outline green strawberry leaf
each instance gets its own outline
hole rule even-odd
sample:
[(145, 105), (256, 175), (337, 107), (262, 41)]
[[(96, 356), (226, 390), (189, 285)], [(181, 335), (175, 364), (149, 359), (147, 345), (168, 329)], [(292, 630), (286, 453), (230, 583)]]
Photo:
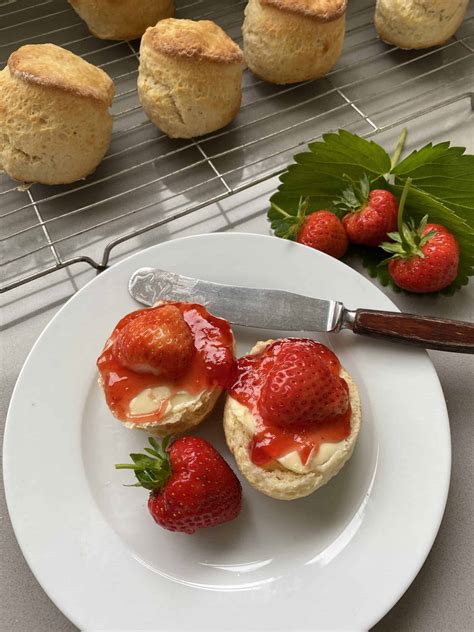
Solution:
[(474, 228), (474, 155), (465, 154), (465, 147), (451, 147), (449, 142), (444, 142), (433, 146), (431, 143), (419, 150), (414, 151), (397, 165), (392, 171), (396, 178), (395, 183), (402, 184), (407, 177), (412, 178), (414, 185), (434, 197), (442, 200), (443, 204), (454, 211), (470, 225)]

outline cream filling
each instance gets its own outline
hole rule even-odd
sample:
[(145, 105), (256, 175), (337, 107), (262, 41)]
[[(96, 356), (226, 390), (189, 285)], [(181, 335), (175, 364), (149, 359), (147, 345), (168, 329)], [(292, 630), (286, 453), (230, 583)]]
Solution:
[[(147, 388), (142, 391), (130, 401), (129, 408), (130, 414), (136, 416), (150, 414), (160, 409), (163, 401), (169, 398), (171, 394), (171, 390), (165, 386)], [(167, 407), (164, 412), (166, 412), (170, 405), (169, 401)]]
[[(129, 410), (131, 416), (141, 416), (150, 414), (159, 411), (164, 401), (168, 400), (160, 421), (167, 421), (169, 418), (178, 416), (186, 410), (198, 408), (203, 396), (204, 390), (194, 395), (184, 390), (179, 391), (173, 395), (169, 387), (164, 385), (160, 386), (147, 388), (142, 391), (130, 401)], [(132, 428), (135, 424), (132, 422), (126, 422)], [(145, 427), (149, 424), (139, 424)], [(155, 424), (156, 420), (149, 423)]]
[[(340, 450), (344, 450), (346, 445), (346, 440), (332, 443), (328, 442), (322, 443), (317, 451), (313, 450), (306, 464), (302, 463), (299, 453), (295, 451), (290, 452), (275, 460), (286, 469), (301, 474), (312, 472), (318, 472), (321, 467), (325, 464)], [(256, 432), (256, 421), (250, 410), (245, 406), (233, 398), (229, 398), (230, 404), (230, 411), (247, 430), (253, 436)]]

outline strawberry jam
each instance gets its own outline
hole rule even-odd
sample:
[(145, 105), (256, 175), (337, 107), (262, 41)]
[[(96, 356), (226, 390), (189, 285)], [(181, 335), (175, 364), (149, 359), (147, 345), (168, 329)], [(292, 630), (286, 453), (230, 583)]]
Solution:
[(263, 467), (270, 465), (274, 460), (294, 451), (298, 453), (303, 464), (307, 463), (310, 457), (316, 455), (322, 442), (340, 442), (349, 436), (351, 431), (350, 419), (352, 414), (347, 383), (339, 376), (340, 364), (335, 354), (323, 345), (312, 340), (292, 338), (273, 342), (260, 353), (242, 357), (237, 363), (236, 376), (229, 392), (234, 399), (249, 409), (256, 421), (256, 431), (250, 446), (251, 460), (257, 465)]
[[(119, 362), (114, 344), (121, 331), (126, 327), (134, 329), (133, 322), (153, 310), (160, 310), (161, 306), (138, 310), (129, 314), (120, 320), (113, 331), (97, 361), (97, 365), (108, 406), (112, 412), (118, 419), (135, 423), (143, 423), (159, 420), (164, 414), (170, 399), (177, 393), (185, 391), (191, 395), (196, 395), (203, 391), (218, 386), (225, 389), (231, 381), (235, 370), (235, 361), (233, 351), (233, 335), (228, 322), (212, 315), (201, 305), (188, 303), (172, 303), (180, 311), (192, 334), (195, 350), (184, 373), (174, 380), (166, 379), (151, 372), (138, 372)], [(171, 393), (168, 398), (163, 400), (159, 409), (147, 414), (131, 415), (129, 406), (132, 400), (145, 389), (166, 386)]]

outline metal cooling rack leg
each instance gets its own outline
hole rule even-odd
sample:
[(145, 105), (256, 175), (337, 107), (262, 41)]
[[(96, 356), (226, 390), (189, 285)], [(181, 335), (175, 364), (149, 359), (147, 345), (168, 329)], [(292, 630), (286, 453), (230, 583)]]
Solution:
[(55, 260), (57, 266), (63, 265), (61, 259), (53, 242), (37, 205), (30, 190), (28, 188), (27, 193), (40, 225), (43, 233), (48, 243), (53, 256)]

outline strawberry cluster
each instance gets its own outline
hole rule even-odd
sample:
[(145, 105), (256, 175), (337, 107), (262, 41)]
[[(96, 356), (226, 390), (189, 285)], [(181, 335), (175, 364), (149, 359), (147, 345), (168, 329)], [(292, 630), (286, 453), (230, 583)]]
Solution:
[(411, 183), (410, 177), (406, 182), (406, 190), (399, 200), (390, 192), (384, 189), (372, 189), (368, 178), (365, 174), (359, 182), (352, 182), (335, 201), (335, 211), (343, 216), (341, 221), (335, 212), (327, 210), (311, 211), (305, 201), (301, 200), (294, 224), (285, 236), (339, 259), (345, 255), (350, 243), (373, 248), (380, 247), (393, 255), (381, 263), (388, 264), (388, 271), (396, 286), (411, 292), (426, 293), (442, 290), (452, 283), (458, 274), (459, 246), (454, 236), (442, 225), (428, 223), (428, 216), (424, 217), (418, 226), (403, 222), (403, 211), (407, 193)]

